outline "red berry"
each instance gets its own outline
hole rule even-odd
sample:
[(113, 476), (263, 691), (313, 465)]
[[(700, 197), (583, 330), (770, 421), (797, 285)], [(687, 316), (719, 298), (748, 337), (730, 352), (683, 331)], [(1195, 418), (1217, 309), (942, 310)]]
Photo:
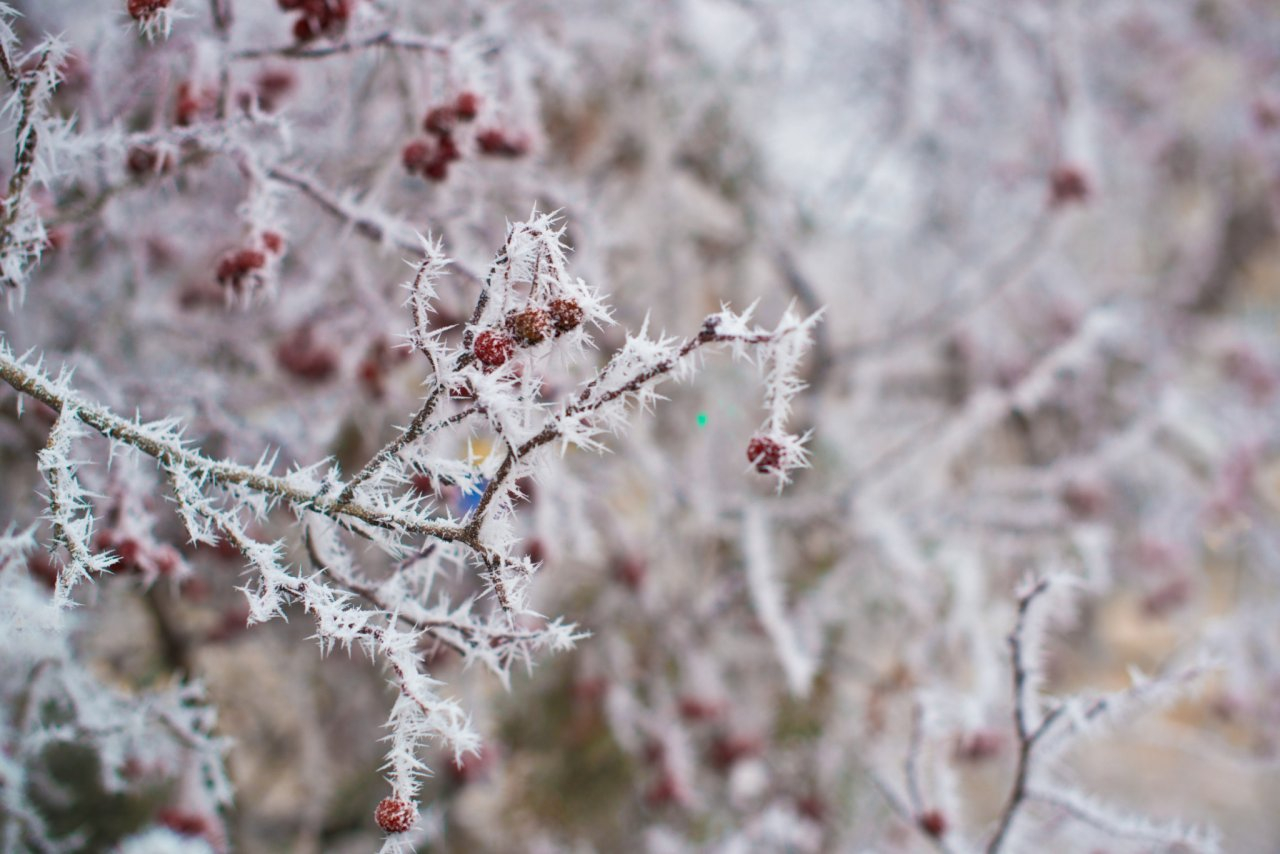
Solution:
[(461, 153), (453, 139), (452, 134), (445, 134), (440, 136), (436, 157), (447, 162), (453, 161), (461, 159)]
[(1057, 167), (1050, 176), (1050, 185), (1051, 189), (1050, 198), (1051, 204), (1055, 207), (1073, 203), (1082, 203), (1087, 200), (1090, 190), (1088, 179), (1082, 170), (1075, 166), (1067, 164)]
[(414, 173), (424, 168), (431, 158), (431, 146), (426, 140), (413, 140), (405, 146), (402, 152), (402, 163), (407, 171)]
[(303, 16), (295, 21), (292, 31), (295, 38), (298, 42), (306, 42), (315, 39), (319, 34), (321, 28), (318, 23), (309, 17)]
[(423, 127), (426, 132), (439, 136), (443, 136), (452, 132), (458, 121), (458, 114), (452, 106), (437, 106), (427, 112), (424, 118)]
[(537, 308), (528, 308), (526, 310), (508, 315), (505, 322), (506, 329), (517, 341), (526, 346), (531, 346), (541, 343), (551, 331), (552, 321), (549, 313), (545, 310)]
[(494, 330), (486, 330), (478, 335), (473, 344), (473, 351), (477, 359), (484, 365), (491, 368), (495, 368), (501, 366), (510, 358), (514, 351), (514, 343), (510, 337)]
[(233, 257), (234, 262), (241, 274), (250, 272), (264, 267), (266, 263), (266, 257), (264, 253), (258, 250), (245, 248), (239, 251)]
[(779, 443), (767, 437), (757, 436), (750, 440), (747, 450), (747, 457), (750, 462), (755, 465), (756, 471), (762, 474), (768, 474), (779, 469), (781, 465), (783, 448)]
[(464, 121), (469, 121), (474, 119), (478, 114), (481, 101), (480, 97), (476, 93), (469, 91), (464, 91), (457, 96), (454, 105), (455, 112), (459, 120)]
[(575, 300), (562, 298), (551, 301), (549, 308), (552, 323), (558, 335), (568, 332), (577, 327), (583, 322), (584, 313), (581, 307)]
[(383, 798), (375, 810), (375, 819), (380, 828), (387, 833), (400, 833), (407, 832), (417, 820), (418, 812), (415, 806), (410, 802), (396, 798)]
[(929, 836), (935, 838), (940, 838), (947, 833), (947, 821), (945, 816), (940, 811), (935, 809), (926, 811), (919, 816), (918, 820), (920, 828)]
[(522, 137), (509, 137), (502, 129), (487, 129), (477, 134), (476, 140), (480, 151), (486, 155), (510, 158), (520, 157), (528, 152), (528, 141)]
[(144, 21), (170, 5), (171, 0), (128, 0), (127, 7), (128, 14), (135, 20)]
[(280, 254), (284, 247), (284, 242), (282, 237), (278, 232), (272, 231), (264, 231), (261, 236), (263, 245), (267, 251), (273, 254)]
[(277, 0), (277, 3), (280, 9), (287, 11), (298, 9), (303, 5), (303, 0)]
[(423, 168), (422, 173), (424, 177), (434, 182), (441, 182), (447, 179), (449, 160), (440, 157), (438, 154), (429, 160)]

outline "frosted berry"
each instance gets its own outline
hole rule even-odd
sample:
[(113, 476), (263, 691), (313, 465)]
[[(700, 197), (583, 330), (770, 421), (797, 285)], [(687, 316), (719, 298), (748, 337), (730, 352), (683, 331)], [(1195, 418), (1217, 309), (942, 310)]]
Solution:
[(410, 802), (396, 798), (389, 798), (382, 799), (375, 811), (375, 819), (380, 828), (387, 833), (403, 833), (412, 828), (418, 817), (417, 808)]
[(514, 352), (514, 342), (510, 337), (494, 330), (487, 330), (478, 334), (473, 344), (473, 351), (477, 359), (486, 367), (495, 368), (505, 364)]
[(128, 14), (134, 19), (140, 21), (145, 21), (170, 5), (171, 0), (128, 0), (127, 7)]
[(522, 311), (508, 315), (505, 323), (507, 331), (522, 345), (531, 346), (538, 344), (545, 340), (552, 328), (552, 319), (548, 311), (538, 308), (529, 308)]
[(747, 450), (747, 458), (755, 466), (757, 473), (768, 474), (780, 469), (783, 449), (779, 443), (767, 437), (757, 436), (749, 442)]
[(551, 320), (557, 334), (561, 334), (571, 331), (582, 324), (584, 317), (584, 313), (580, 305), (574, 299), (554, 299), (549, 306)]
[(242, 249), (224, 257), (219, 263), (216, 275), (218, 280), (224, 284), (237, 281), (254, 271), (263, 268), (266, 263), (266, 257), (263, 252), (255, 249)]
[(273, 254), (280, 254), (284, 247), (284, 242), (282, 237), (278, 232), (272, 231), (266, 231), (261, 234), (262, 243), (266, 250)]
[(458, 119), (462, 121), (469, 121), (474, 119), (478, 114), (481, 101), (480, 97), (476, 93), (469, 91), (464, 91), (457, 96), (453, 108)]

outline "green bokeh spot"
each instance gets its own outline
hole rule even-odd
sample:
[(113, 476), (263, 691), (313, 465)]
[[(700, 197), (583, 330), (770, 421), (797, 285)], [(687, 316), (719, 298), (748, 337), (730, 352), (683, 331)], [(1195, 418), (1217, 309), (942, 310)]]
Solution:
[(708, 416), (706, 412), (699, 412), (696, 417), (696, 422), (699, 427), (705, 427), (709, 421)]

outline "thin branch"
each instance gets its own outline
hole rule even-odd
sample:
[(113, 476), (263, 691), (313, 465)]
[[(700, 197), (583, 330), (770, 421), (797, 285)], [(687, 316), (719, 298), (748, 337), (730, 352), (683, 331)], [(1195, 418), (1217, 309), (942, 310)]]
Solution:
[(351, 501), (344, 502), (302, 489), (281, 478), (232, 462), (208, 458), (177, 443), (162, 441), (147, 433), (141, 425), (123, 418), (98, 405), (90, 403), (61, 390), (39, 371), (14, 359), (7, 347), (0, 347), (0, 378), (16, 389), (60, 412), (70, 406), (82, 422), (112, 440), (134, 447), (165, 465), (184, 468), (220, 484), (243, 486), (283, 500), (296, 507), (313, 510), (336, 519), (345, 516), (383, 529), (430, 536), (449, 541), (462, 539), (464, 531), (460, 526), (421, 519)]
[(329, 44), (296, 44), (240, 50), (232, 53), (229, 58), (233, 61), (241, 61), (271, 58), (302, 59), (322, 59), (380, 47), (446, 54), (452, 49), (452, 44), (447, 40), (426, 38), (414, 34), (386, 31), (358, 40), (336, 42)]

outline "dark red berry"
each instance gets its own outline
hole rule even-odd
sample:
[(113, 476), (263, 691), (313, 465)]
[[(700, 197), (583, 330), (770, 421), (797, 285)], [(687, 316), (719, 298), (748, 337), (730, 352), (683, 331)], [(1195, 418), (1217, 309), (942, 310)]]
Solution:
[(757, 472), (764, 474), (772, 473), (781, 467), (783, 449), (779, 443), (767, 437), (758, 436), (751, 439), (747, 449), (747, 458), (755, 467)]
[(418, 812), (415, 806), (410, 802), (396, 798), (388, 798), (382, 799), (375, 811), (375, 819), (380, 828), (387, 833), (400, 833), (407, 832), (417, 820)]
[(461, 153), (456, 144), (451, 134), (445, 134), (440, 136), (436, 157), (447, 162), (461, 159)]
[(309, 17), (303, 16), (296, 20), (292, 29), (294, 37), (298, 42), (307, 42), (315, 39), (319, 34), (321, 28), (319, 24)]
[(261, 236), (263, 245), (267, 251), (273, 254), (280, 254), (284, 247), (284, 242), (282, 237), (278, 232), (272, 231), (264, 231)]
[(545, 310), (538, 308), (529, 308), (522, 311), (508, 315), (505, 322), (507, 331), (522, 345), (531, 346), (538, 344), (545, 340), (552, 328), (552, 320), (550, 314)]
[(1090, 190), (1088, 179), (1082, 170), (1075, 166), (1067, 164), (1056, 168), (1050, 176), (1050, 203), (1056, 207), (1074, 203), (1082, 203), (1087, 200)]
[(432, 152), (430, 144), (425, 140), (413, 140), (402, 149), (402, 162), (406, 170), (414, 174), (424, 168), (431, 159)]
[(434, 182), (442, 182), (447, 178), (448, 172), (449, 160), (442, 158), (438, 154), (431, 158), (422, 169), (422, 173), (424, 177)]
[(580, 326), (584, 318), (584, 313), (580, 305), (575, 300), (562, 298), (553, 300), (548, 307), (552, 323), (558, 335), (568, 332)]
[(480, 97), (476, 93), (469, 91), (464, 91), (457, 96), (454, 105), (454, 110), (459, 120), (464, 121), (469, 121), (474, 119), (478, 114), (481, 101)]
[(144, 21), (170, 5), (171, 0), (128, 0), (127, 7), (128, 14), (135, 20)]
[(426, 132), (439, 136), (443, 136), (451, 133), (458, 122), (458, 114), (452, 106), (438, 106), (429, 110), (424, 117), (423, 128)]
[(936, 839), (941, 837), (946, 834), (948, 828), (946, 817), (938, 810), (928, 810), (920, 815), (918, 820), (921, 830), (929, 836)]
[(514, 343), (510, 337), (494, 330), (486, 330), (477, 335), (473, 344), (473, 351), (477, 359), (484, 365), (491, 368), (495, 368), (505, 364), (514, 352)]
[(477, 134), (476, 141), (481, 153), (492, 156), (514, 158), (527, 154), (529, 144), (525, 138), (508, 136), (502, 129), (487, 129)]

